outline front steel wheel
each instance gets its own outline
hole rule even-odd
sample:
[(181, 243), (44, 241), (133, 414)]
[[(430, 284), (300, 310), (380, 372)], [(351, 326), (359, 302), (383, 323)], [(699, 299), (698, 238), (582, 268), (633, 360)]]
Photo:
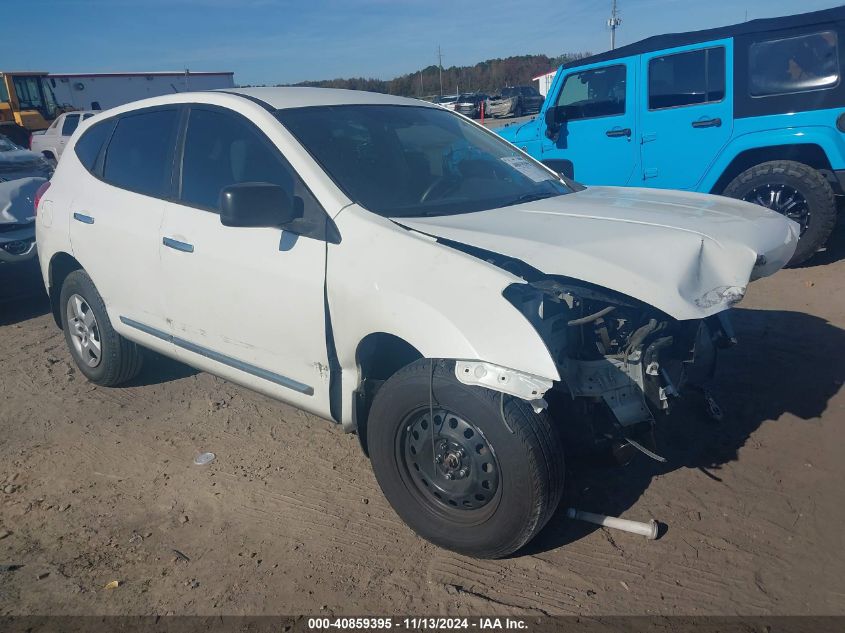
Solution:
[(407, 421), (397, 429), (396, 458), (402, 465), (402, 471), (415, 495), (435, 513), (441, 513), (462, 522), (480, 520), (495, 510), (499, 487), (499, 464), (491, 446), (479, 428), (455, 414), (445, 409), (434, 410), (433, 421), (429, 409), (410, 415)]
[(526, 401), (477, 386), (468, 386), (456, 380), (454, 361), (421, 359), (398, 371), (383, 384), (374, 398), (366, 428), (372, 466), (380, 487), (398, 515), (419, 535), (444, 548), (480, 558), (499, 558), (517, 551), (543, 528), (560, 502), (564, 477), (563, 448), (559, 434), (546, 412), (536, 414)]

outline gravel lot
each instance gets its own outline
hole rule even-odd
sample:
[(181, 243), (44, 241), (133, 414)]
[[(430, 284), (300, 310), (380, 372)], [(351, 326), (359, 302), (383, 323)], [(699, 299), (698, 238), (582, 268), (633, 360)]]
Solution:
[[(419, 539), (399, 521), (382, 497), (356, 439), (327, 422), (173, 362), (154, 357), (131, 386), (108, 390), (91, 385), (74, 369), (59, 331), (54, 327), (35, 268), (0, 267), (0, 577), (0, 614), (454, 614), (845, 614), (845, 507), (843, 503), (845, 404), (845, 231), (839, 230), (832, 249), (810, 264), (755, 283), (734, 318), (742, 345), (724, 355), (717, 392), (727, 417), (716, 424), (694, 409), (679, 411), (666, 425), (660, 448), (670, 461), (663, 466), (642, 458), (627, 468), (602, 469), (590, 464), (570, 464), (568, 502), (580, 508), (644, 520), (654, 516), (669, 528), (658, 542), (568, 521), (561, 511), (528, 549), (505, 561), (479, 561), (442, 551)], [(218, 459), (203, 468), (192, 464), (200, 451), (215, 451)]]

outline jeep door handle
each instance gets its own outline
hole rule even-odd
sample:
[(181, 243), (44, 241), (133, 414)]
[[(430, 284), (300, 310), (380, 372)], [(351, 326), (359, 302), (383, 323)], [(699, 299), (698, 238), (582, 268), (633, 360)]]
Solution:
[(191, 244), (177, 240), (168, 237), (164, 237), (162, 241), (164, 246), (183, 252), (190, 253), (194, 253), (194, 246)]
[(721, 118), (715, 118), (693, 121), (691, 124), (693, 128), (702, 128), (717, 127), (721, 127), (722, 123)]
[(606, 131), (606, 136), (613, 138), (620, 137), (630, 137), (632, 133), (631, 128), (625, 128), (623, 129), (612, 129)]
[(85, 224), (94, 224), (95, 221), (93, 217), (79, 212), (74, 212), (73, 217), (75, 220)]

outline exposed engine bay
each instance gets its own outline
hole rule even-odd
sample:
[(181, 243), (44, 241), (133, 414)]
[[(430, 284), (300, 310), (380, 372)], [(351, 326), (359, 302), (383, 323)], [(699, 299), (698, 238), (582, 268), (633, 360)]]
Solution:
[(717, 407), (708, 394), (708, 385), (715, 372), (718, 349), (734, 345), (735, 339), (726, 310), (706, 319), (678, 320), (647, 304), (617, 292), (567, 277), (544, 274), (521, 261), (462, 245), (450, 245), (504, 268), (526, 281), (508, 286), (502, 295), (528, 319), (544, 340), (558, 368), (562, 380), (544, 395), (551, 406), (564, 405), (568, 414), (567, 426), (573, 425), (572, 411), (585, 414), (576, 417), (591, 428), (572, 429), (580, 443), (605, 444), (631, 444), (655, 458), (660, 458), (642, 444), (652, 444), (653, 430), (657, 419), (670, 413), (674, 401), (692, 392), (702, 395), (714, 414)]

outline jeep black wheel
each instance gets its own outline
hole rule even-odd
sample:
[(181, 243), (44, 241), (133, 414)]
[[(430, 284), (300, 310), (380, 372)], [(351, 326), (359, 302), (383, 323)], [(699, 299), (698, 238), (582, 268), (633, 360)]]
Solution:
[(374, 473), (386, 497), (401, 518), (421, 536), (442, 547), (481, 558), (499, 558), (518, 550), (539, 532), (555, 511), (563, 490), (564, 470), (562, 442), (547, 413), (536, 414), (526, 401), (476, 386), (462, 385), (454, 375), (454, 361), (420, 359), (393, 375), (376, 394), (368, 419), (367, 437)]
[(724, 190), (724, 195), (765, 206), (794, 220), (799, 224), (801, 232), (798, 246), (788, 265), (797, 265), (807, 260), (824, 246), (836, 222), (836, 205), (833, 190), (822, 174), (808, 165), (793, 161), (769, 161), (750, 168), (738, 175)]
[(60, 301), (62, 324), (66, 341), (72, 357), (78, 368), (90, 381), (103, 386), (114, 386), (130, 380), (139, 373), (142, 362), (142, 354), (136, 344), (125, 339), (115, 332), (108, 317), (103, 300), (87, 273), (77, 270), (68, 275), (61, 288)]

